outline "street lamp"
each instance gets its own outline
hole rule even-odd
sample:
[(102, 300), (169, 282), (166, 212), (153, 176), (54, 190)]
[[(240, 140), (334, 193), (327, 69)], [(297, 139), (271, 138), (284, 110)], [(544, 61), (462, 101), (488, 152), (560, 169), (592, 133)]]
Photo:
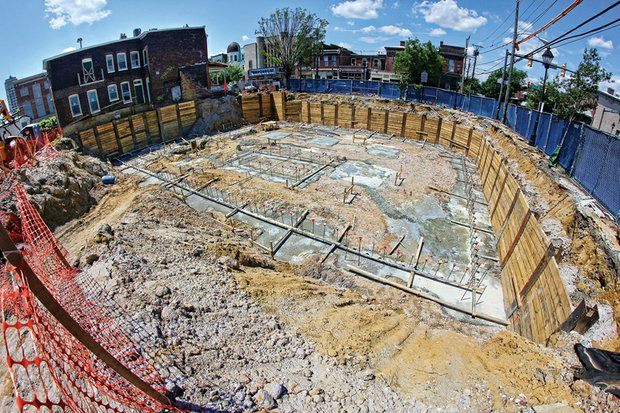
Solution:
[(538, 114), (535, 122), (534, 129), (530, 138), (528, 142), (530, 146), (536, 146), (536, 141), (537, 131), (542, 110), (542, 106), (544, 105), (545, 89), (548, 71), (554, 57), (549, 46), (542, 55), (543, 61), (543, 65), (545, 68), (541, 97), (538, 110)]

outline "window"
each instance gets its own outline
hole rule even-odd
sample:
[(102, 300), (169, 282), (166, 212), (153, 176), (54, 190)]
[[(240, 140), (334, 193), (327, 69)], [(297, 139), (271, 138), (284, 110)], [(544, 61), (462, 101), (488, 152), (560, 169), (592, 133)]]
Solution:
[(326, 67), (328, 66), (328, 61), (329, 57), (328, 56), (324, 56), (323, 66)]
[(83, 77), (83, 83), (91, 83), (96, 81), (95, 76), (93, 63), (92, 58), (84, 58), (86, 59), (82, 59)]
[(25, 101), (23, 107), (23, 112), (28, 116), (33, 119), (35, 118), (33, 111), (32, 105), (30, 101)]
[(130, 88), (130, 83), (128, 82), (122, 82), (121, 85), (121, 92), (122, 98), (124, 103), (131, 103), (132, 100)]
[(119, 71), (126, 70), (127, 70), (128, 67), (127, 66), (126, 53), (118, 53), (117, 55), (117, 59), (118, 69)]
[(29, 92), (27, 87), (21, 87), (20, 90), (20, 96), (23, 97), (28, 96)]
[(357, 60), (354, 58), (352, 58), (351, 61), (351, 65), (355, 65), (357, 64)]
[(88, 104), (89, 102), (90, 113), (96, 113), (100, 111), (100, 108), (98, 99), (97, 90), (90, 90), (87, 92)]
[(72, 115), (74, 117), (80, 116), (82, 115), (82, 111), (79, 96), (75, 94), (68, 97)]
[(448, 72), (454, 72), (456, 71), (455, 64), (455, 60), (453, 59), (449, 59), (448, 64)]
[(337, 66), (336, 62), (337, 60), (337, 56), (333, 55), (335, 56), (332, 56), (332, 67), (336, 67)]
[(139, 52), (135, 51), (134, 51), (130, 52), (131, 67), (132, 69), (141, 67), (140, 66), (140, 59)]
[(248, 62), (248, 67), (249, 69), (253, 69), (253, 62), (254, 61), (250, 60)]
[(362, 65), (365, 66), (367, 65), (367, 60), (366, 58), (362, 58)]
[(380, 60), (378, 59), (374, 59), (373, 63), (373, 67), (378, 68), (380, 68)]
[(148, 66), (148, 49), (146, 46), (143, 50), (143, 66)]
[(47, 95), (48, 112), (52, 114), (55, 112), (53, 100), (51, 93)]
[(114, 58), (113, 55), (109, 54), (110, 55), (106, 55), (106, 59), (107, 71), (108, 73), (112, 73), (115, 72), (114, 62)]
[(119, 100), (119, 98), (117, 86), (116, 84), (112, 84), (107, 86), (109, 101), (112, 102)]

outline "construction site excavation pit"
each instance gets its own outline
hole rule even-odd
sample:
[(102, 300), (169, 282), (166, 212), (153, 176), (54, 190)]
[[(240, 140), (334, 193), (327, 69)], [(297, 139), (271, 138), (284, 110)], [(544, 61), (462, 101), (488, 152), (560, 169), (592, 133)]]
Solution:
[(261, 131), (248, 127), (210, 137), (200, 147), (194, 142), (161, 148), (139, 156), (118, 158), (125, 172), (143, 177), (141, 186), (159, 185), (174, 192), (196, 211), (206, 212), (223, 225), (246, 231), (253, 245), (262, 253), (291, 264), (332, 264), (353, 274), (388, 284), (410, 293), (439, 303), (448, 314), (463, 321), (504, 326), (506, 320), (495, 236), (489, 218), (489, 208), (482, 193), (475, 163), (463, 155), (420, 141), (405, 140), (388, 135), (369, 131), (281, 122), (277, 130)]

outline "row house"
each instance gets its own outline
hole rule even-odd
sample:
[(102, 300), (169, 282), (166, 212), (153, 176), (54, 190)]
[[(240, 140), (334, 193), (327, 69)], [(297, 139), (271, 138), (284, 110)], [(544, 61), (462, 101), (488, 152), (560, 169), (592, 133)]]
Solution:
[(40, 73), (21, 79), (13, 79), (12, 84), (14, 91), (16, 104), (19, 112), (30, 117), (33, 122), (38, 122), (55, 114), (55, 112), (50, 84), (46, 73)]
[(167, 29), (153, 29), (143, 32), (139, 29), (135, 29), (131, 38), (122, 33), (119, 40), (79, 49), (43, 60), (43, 65), (47, 72), (53, 94), (53, 99), (60, 125), (64, 126), (82, 119), (86, 116), (115, 111), (126, 106), (147, 104), (151, 103), (165, 105), (182, 99), (180, 74), (184, 73), (200, 86), (208, 86), (207, 37), (204, 27), (187, 27)]
[(466, 56), (466, 51), (465, 47), (446, 45), (441, 40), (439, 48), (439, 53), (444, 59), (443, 73), (442, 75), (440, 87), (451, 90), (458, 90), (463, 73), (464, 67), (463, 63)]

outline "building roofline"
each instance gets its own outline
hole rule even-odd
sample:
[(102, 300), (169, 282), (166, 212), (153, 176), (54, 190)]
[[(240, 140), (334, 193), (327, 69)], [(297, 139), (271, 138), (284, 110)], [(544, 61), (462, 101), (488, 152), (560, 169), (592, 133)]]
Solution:
[(188, 30), (203, 29), (203, 30), (207, 27), (203, 25), (204, 26), (180, 27), (175, 28), (155, 29), (151, 29), (143, 32), (138, 36), (132, 37), (128, 37), (124, 39), (119, 39), (111, 41), (101, 43), (86, 47), (81, 48), (67, 52), (63, 53), (50, 57), (43, 60), (43, 69), (46, 70), (47, 68), (47, 63), (53, 60), (73, 54), (87, 50), (96, 48), (116, 43), (125, 42), (138, 39), (141, 40), (149, 34), (157, 32), (173, 31), (180, 30)]
[(615, 102), (620, 103), (620, 98), (617, 97), (602, 90), (598, 90), (598, 94), (601, 95), (605, 96), (605, 97), (613, 99)]
[(46, 72), (42, 72), (37, 74), (29, 76), (19, 79), (13, 80), (13, 84), (19, 84), (26, 83), (35, 79), (43, 77), (47, 77), (47, 73)]

